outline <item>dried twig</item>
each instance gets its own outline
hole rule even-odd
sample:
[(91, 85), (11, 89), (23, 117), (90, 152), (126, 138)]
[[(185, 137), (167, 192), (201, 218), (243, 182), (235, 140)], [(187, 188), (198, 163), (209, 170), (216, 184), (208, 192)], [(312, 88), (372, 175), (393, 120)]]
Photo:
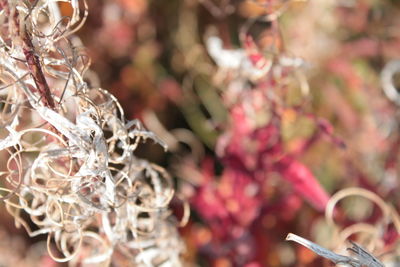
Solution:
[(382, 263), (371, 254), (361, 247), (355, 243), (351, 242), (353, 246), (347, 250), (354, 252), (357, 258), (354, 258), (337, 254), (310, 241), (295, 234), (289, 233), (285, 240), (296, 242), (306, 247), (314, 252), (319, 255), (331, 261), (336, 264), (341, 264), (349, 266), (358, 267), (384, 267), (383, 263)]
[[(174, 194), (172, 179), (161, 167), (135, 156), (134, 151), (141, 142), (150, 139), (165, 147), (155, 134), (143, 128), (137, 120), (127, 121), (118, 100), (108, 92), (100, 88), (90, 88), (84, 80), (85, 71), (89, 68), (89, 62), (74, 59), (86, 57), (83, 50), (76, 47), (80, 44), (79, 38), (70, 35), (81, 26), (87, 15), (85, 0), (45, 0), (29, 1), (0, 0), (0, 92), (0, 123), (8, 131), (3, 131), (0, 141), (0, 152), (8, 155), (6, 169), (0, 171), (2, 182), (0, 192), (7, 195), (0, 198), (6, 205), (7, 211), (14, 217), (16, 225), (24, 227), (30, 236), (46, 234), (49, 255), (55, 260), (61, 262), (69, 261), (73, 265), (108, 265), (115, 259), (115, 255), (125, 255), (133, 265), (148, 266), (160, 265), (167, 266), (180, 266), (180, 256), (183, 246), (176, 229), (178, 222), (171, 220), (168, 205)], [(71, 19), (60, 18), (57, 2), (69, 3), (73, 10)], [(36, 225), (36, 231), (30, 228), (31, 222)], [(52, 130), (46, 129), (45, 124), (51, 124)], [(55, 247), (60, 253), (55, 254)]]

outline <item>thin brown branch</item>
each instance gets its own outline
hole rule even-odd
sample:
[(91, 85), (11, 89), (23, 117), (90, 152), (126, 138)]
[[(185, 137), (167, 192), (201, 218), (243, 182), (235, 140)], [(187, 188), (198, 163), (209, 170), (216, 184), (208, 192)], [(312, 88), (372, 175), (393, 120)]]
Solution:
[(26, 30), (23, 37), (22, 37), (24, 44), (23, 50), (27, 63), (30, 72), (34, 80), (37, 89), (45, 106), (46, 106), (54, 110), (55, 108), (55, 103), (53, 98), (49, 87), (42, 70), (41, 65), (39, 58), (35, 53), (35, 49), (30, 36)]
[(8, 1), (2, 0), (0, 3), (0, 7), (5, 10), (9, 18), (12, 18), (16, 31), (16, 32), (21, 38), (23, 42), (23, 51), (29, 71), (35, 83), (37, 90), (44, 105), (54, 110), (55, 108), (55, 102), (53, 98), (49, 87), (42, 69), (41, 63), (39, 57), (35, 52), (35, 47), (32, 41), (32, 38), (28, 30), (20, 31), (20, 25), (19, 14), (17, 9), (11, 10)]

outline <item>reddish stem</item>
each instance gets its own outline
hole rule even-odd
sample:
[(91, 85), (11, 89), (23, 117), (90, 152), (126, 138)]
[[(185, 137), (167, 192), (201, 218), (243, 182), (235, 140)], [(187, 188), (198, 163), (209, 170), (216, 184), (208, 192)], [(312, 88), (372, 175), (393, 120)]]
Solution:
[(33, 78), (44, 105), (54, 110), (55, 108), (55, 103), (48, 85), (42, 70), (39, 58), (34, 52), (34, 46), (28, 32), (25, 32), (23, 39), (25, 46), (23, 49), (24, 54), (27, 61), (28, 67), (31, 74)]
[(18, 10), (15, 9), (13, 14), (11, 14), (11, 11), (6, 0), (2, 0), (0, 3), (0, 8), (4, 9), (9, 18), (12, 17), (13, 22), (14, 22), (17, 34), (21, 37), (24, 44), (23, 51), (25, 56), (29, 71), (33, 78), (37, 89), (45, 106), (55, 110), (55, 103), (53, 98), (49, 87), (44, 75), (40, 61), (39, 56), (35, 52), (35, 48), (32, 41), (30, 34), (26, 29), (21, 34), (20, 27), (20, 23), (18, 14)]

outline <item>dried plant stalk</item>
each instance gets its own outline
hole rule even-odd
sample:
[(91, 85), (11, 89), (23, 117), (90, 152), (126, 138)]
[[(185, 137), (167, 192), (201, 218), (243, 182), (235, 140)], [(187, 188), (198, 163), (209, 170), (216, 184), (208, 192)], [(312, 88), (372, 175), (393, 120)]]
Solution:
[[(385, 262), (393, 261), (398, 262), (398, 258), (396, 258), (398, 254), (399, 244), (394, 243), (392, 248), (386, 249), (384, 247), (384, 236), (387, 232), (391, 223), (394, 227), (395, 232), (400, 233), (400, 218), (397, 211), (391, 204), (386, 202), (376, 194), (363, 188), (353, 187), (355, 188), (347, 188), (339, 191), (332, 196), (327, 205), (325, 212), (326, 221), (335, 230), (334, 239), (332, 242), (333, 246), (342, 245), (350, 236), (354, 236), (355, 238), (364, 236), (364, 241), (360, 239), (360, 242), (368, 241), (369, 242), (364, 244), (368, 249), (379, 255), (383, 255), (384, 253)], [(344, 227), (336, 223), (334, 219), (334, 212), (339, 202), (348, 197), (358, 197), (363, 198), (375, 204), (380, 210), (382, 214), (373, 224), (364, 222), (360, 222)]]
[(356, 267), (363, 267), (361, 266), (370, 267), (384, 267), (383, 263), (382, 263), (376, 258), (371, 254), (357, 244), (352, 242), (352, 247), (348, 249), (356, 255), (357, 259), (347, 256), (339, 255), (310, 241), (297, 235), (290, 233), (286, 238), (286, 240), (296, 242), (306, 247), (314, 252), (319, 255), (331, 261), (336, 264), (339, 264)]
[[(359, 267), (364, 266), (372, 267), (379, 266), (398, 266), (398, 242), (385, 250), (384, 245), (384, 235), (391, 223), (397, 232), (400, 233), (400, 221), (399, 216), (394, 207), (387, 203), (375, 193), (362, 188), (358, 188), (354, 187), (341, 190), (336, 193), (330, 198), (325, 211), (326, 222), (334, 229), (333, 238), (330, 243), (335, 247), (342, 247), (345, 241), (351, 236), (358, 240), (359, 234), (363, 234), (368, 237), (369, 245), (367, 246), (374, 254), (381, 255), (383, 263), (372, 254), (357, 244), (351, 241), (352, 247), (346, 249), (356, 255), (356, 258), (337, 254), (295, 234), (289, 234), (286, 239), (287, 240), (296, 242), (304, 246), (313, 251), (317, 254), (330, 260), (336, 264), (343, 264), (349, 266), (355, 266)], [(346, 227), (342, 227), (335, 222), (334, 215), (337, 204), (343, 199), (349, 197), (361, 197), (375, 203), (382, 213), (382, 217), (373, 224), (362, 222), (356, 223)]]
[[(164, 169), (134, 155), (134, 151), (141, 141), (151, 139), (166, 148), (164, 144), (152, 133), (143, 128), (139, 120), (127, 121), (120, 105), (115, 97), (102, 88), (91, 88), (85, 75), (90, 63), (79, 40), (73, 33), (81, 27), (87, 16), (87, 6), (84, 0), (49, 0), (27, 1), (0, 0), (0, 154), (9, 159), (0, 173), (3, 183), (0, 192), (10, 214), (14, 216), (16, 225), (25, 227), (30, 236), (47, 234), (48, 252), (54, 260), (61, 262), (69, 261), (71, 265), (99, 264), (104, 265), (128, 259), (132, 265), (153, 266), (180, 266), (180, 255), (184, 247), (175, 228), (179, 224), (171, 217), (168, 205), (174, 193), (171, 179)], [(61, 17), (58, 7), (59, 2), (70, 5), (73, 12), (70, 18)], [(32, 232), (26, 217), (39, 228)]]

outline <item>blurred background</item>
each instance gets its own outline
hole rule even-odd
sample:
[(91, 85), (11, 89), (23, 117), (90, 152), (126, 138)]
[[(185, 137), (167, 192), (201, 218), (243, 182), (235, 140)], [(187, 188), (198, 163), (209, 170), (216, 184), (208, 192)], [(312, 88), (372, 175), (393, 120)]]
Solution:
[[(176, 195), (171, 204), (177, 218), (182, 221), (181, 234), (186, 243), (185, 266), (248, 266), (333, 266), (305, 248), (283, 240), (290, 231), (327, 247), (334, 247), (332, 229), (324, 217), (324, 210), (331, 195), (344, 188), (361, 187), (375, 193), (398, 210), (400, 197), (399, 188), (400, 111), (398, 91), (400, 87), (400, 1), (392, 0), (175, 0), (88, 0), (89, 16), (84, 26), (78, 33), (92, 60), (92, 68), (87, 74), (89, 84), (107, 89), (119, 99), (129, 119), (139, 118), (148, 129), (156, 133), (169, 147), (168, 152), (150, 142), (141, 145), (138, 154), (163, 166), (173, 175), (176, 183)], [(29, 239), (21, 229), (17, 229), (1, 205), (0, 262), (5, 266), (62, 266), (51, 261), (40, 244), (44, 238)], [(344, 227), (359, 222), (373, 224), (381, 220), (382, 212), (370, 202), (358, 197), (350, 197), (340, 203), (335, 223)], [(398, 244), (398, 235), (393, 225), (389, 225), (379, 238), (381, 251), (389, 251)], [(68, 5), (60, 4), (62, 15), (68, 15), (71, 11)], [(189, 219), (184, 213), (189, 204), (191, 212)]]

